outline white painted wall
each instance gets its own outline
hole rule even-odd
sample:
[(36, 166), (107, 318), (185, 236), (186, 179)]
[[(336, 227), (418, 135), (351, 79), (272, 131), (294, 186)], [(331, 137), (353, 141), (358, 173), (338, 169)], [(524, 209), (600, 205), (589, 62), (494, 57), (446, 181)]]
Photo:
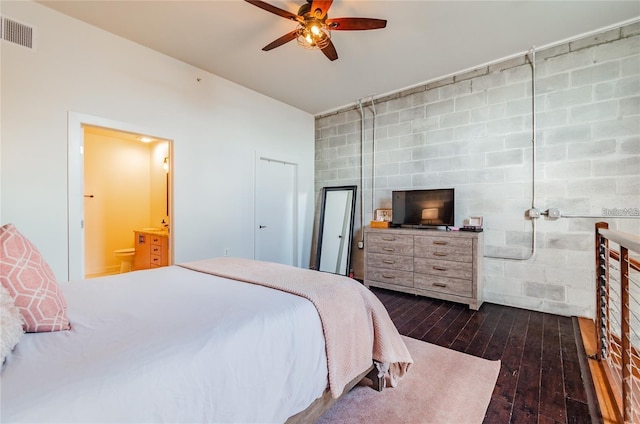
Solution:
[(151, 135), (173, 140), (174, 214), (172, 221), (175, 263), (222, 255), (224, 247), (230, 247), (232, 256), (253, 257), (253, 197), (255, 153), (259, 151), (274, 158), (283, 157), (299, 164), (299, 265), (308, 266), (313, 215), (314, 141), (314, 117), (306, 113), (218, 77), (63, 15), (36, 3), (3, 1), (1, 15), (35, 27), (34, 50), (1, 41), (0, 223), (12, 222), (39, 248), (59, 279), (66, 279), (68, 274), (67, 179), (67, 117), (70, 112), (100, 117), (153, 130)]

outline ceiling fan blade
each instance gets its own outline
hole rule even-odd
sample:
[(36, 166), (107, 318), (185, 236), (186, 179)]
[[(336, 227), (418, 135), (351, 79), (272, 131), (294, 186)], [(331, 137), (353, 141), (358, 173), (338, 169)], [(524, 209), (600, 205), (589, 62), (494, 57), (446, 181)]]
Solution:
[(272, 42), (266, 46), (261, 49), (264, 51), (268, 51), (280, 46), (290, 41), (291, 41), (297, 37), (296, 30), (286, 34)]
[(387, 21), (382, 19), (362, 18), (335, 18), (333, 19), (327, 19), (326, 24), (331, 30), (368, 30), (386, 28)]
[(271, 5), (265, 2), (258, 0), (244, 0), (247, 2), (262, 9), (282, 17), (295, 21), (300, 21), (303, 19), (297, 15), (279, 8)]
[(321, 19), (325, 17), (333, 1), (334, 0), (313, 0), (310, 11), (311, 11), (311, 15), (319, 19)]
[(328, 58), (332, 61), (338, 59), (338, 55), (336, 50), (332, 42), (330, 40), (329, 43), (326, 47), (322, 49), (322, 51), (325, 55)]

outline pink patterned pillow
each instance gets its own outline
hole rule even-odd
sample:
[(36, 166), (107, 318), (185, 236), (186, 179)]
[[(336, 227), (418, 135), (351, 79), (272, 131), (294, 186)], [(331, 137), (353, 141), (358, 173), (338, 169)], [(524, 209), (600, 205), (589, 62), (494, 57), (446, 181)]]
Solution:
[(13, 298), (24, 319), (26, 332), (44, 332), (66, 330), (70, 328), (69, 322), (66, 314), (66, 303), (57, 285), (54, 274), (37, 249), (17, 230), (13, 224), (8, 224), (0, 228), (0, 282)]

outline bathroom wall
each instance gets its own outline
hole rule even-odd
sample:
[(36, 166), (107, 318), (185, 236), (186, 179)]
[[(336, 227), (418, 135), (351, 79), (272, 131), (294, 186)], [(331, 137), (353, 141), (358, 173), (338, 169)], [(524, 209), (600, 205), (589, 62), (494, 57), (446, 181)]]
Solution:
[[(566, 315), (594, 316), (594, 222), (607, 220), (612, 228), (640, 234), (640, 169), (640, 22), (536, 51), (537, 150), (535, 206), (542, 210), (558, 207), (563, 214), (597, 216), (617, 209), (626, 217), (541, 219), (537, 221), (537, 252), (528, 260), (485, 258), (485, 301)], [(456, 224), (460, 226), (467, 216), (484, 216), (485, 255), (507, 258), (526, 258), (531, 250), (532, 223), (524, 214), (532, 205), (532, 68), (523, 54), (513, 59), (500, 61), (375, 100), (375, 133), (373, 129), (373, 106), (365, 101), (365, 225), (372, 219), (372, 208), (390, 208), (392, 189), (429, 188), (456, 188)], [(316, 118), (316, 200), (323, 186), (360, 184), (361, 114), (356, 106)], [(363, 278), (363, 253), (354, 242), (354, 269), (356, 277)], [(372, 140), (375, 136), (375, 178), (372, 182)], [(356, 229), (356, 243), (362, 234)], [(357, 228), (362, 222), (357, 212)]]
[(134, 247), (134, 230), (146, 227), (160, 227), (161, 221), (165, 216), (165, 178), (166, 174), (162, 168), (162, 161), (167, 150), (167, 141), (145, 143), (97, 129), (85, 127), (84, 147), (85, 195), (94, 195), (85, 199), (85, 275), (92, 276), (118, 272), (120, 267), (120, 259), (113, 255), (114, 250)]

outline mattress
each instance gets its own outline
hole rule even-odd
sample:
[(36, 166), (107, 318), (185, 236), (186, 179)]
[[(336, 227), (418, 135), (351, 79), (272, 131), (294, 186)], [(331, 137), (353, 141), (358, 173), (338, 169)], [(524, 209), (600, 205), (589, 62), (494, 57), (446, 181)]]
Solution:
[(68, 304), (68, 314), (72, 327), (70, 331), (26, 334), (5, 362), (1, 373), (0, 419), (3, 423), (20, 422), (101, 422), (105, 423), (178, 422), (281, 422), (304, 409), (327, 388), (327, 368), (324, 339), (320, 320), (313, 304), (302, 297), (263, 287), (227, 279), (174, 266), (60, 284)]

